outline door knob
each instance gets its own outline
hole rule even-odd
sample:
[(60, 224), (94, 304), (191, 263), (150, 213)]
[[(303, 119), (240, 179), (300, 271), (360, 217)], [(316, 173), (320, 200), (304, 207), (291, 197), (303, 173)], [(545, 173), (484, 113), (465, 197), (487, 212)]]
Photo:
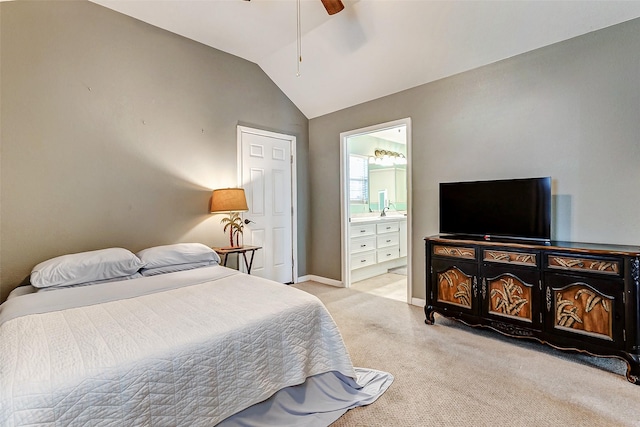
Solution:
[(255, 223), (255, 222), (248, 219), (244, 219), (244, 224), (248, 225), (250, 223)]

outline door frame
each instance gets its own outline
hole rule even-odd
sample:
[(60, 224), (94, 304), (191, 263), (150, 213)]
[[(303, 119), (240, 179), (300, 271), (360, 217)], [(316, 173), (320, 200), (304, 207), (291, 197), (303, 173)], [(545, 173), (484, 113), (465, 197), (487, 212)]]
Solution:
[(409, 117), (341, 133), (340, 138), (341, 143), (340, 156), (340, 197), (341, 233), (342, 285), (348, 289), (351, 285), (351, 262), (349, 253), (350, 233), (349, 210), (348, 165), (348, 148), (347, 139), (351, 137), (374, 132), (403, 125), (406, 126), (407, 165), (406, 182), (407, 190), (407, 303), (412, 305), (412, 280), (413, 276), (412, 261), (412, 188), (412, 166), (411, 145), (412, 139), (411, 118)]
[[(243, 164), (242, 133), (248, 133), (273, 138), (275, 138), (289, 141), (291, 158), (290, 162), (291, 172), (291, 195), (290, 193), (292, 211), (291, 220), (291, 244), (292, 252), (291, 257), (292, 261), (291, 282), (296, 284), (298, 276), (297, 268), (298, 264), (298, 252), (297, 237), (298, 233), (297, 208), (297, 170), (296, 141), (296, 136), (273, 132), (241, 125), (237, 125), (237, 186), (243, 188)], [(242, 271), (246, 272), (244, 266), (242, 266)]]

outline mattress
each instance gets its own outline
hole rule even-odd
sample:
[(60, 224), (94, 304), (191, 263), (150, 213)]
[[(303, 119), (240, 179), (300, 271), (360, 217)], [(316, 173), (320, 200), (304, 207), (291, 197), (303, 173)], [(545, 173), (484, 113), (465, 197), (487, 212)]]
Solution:
[[(303, 384), (309, 378), (331, 373), (355, 383), (360, 375), (353, 366), (337, 327), (324, 306), (316, 297), (294, 288), (218, 266), (112, 283), (13, 296), (0, 307), (0, 426), (42, 425), (213, 426), (228, 417), (267, 399), (288, 387)], [(379, 391), (383, 392), (391, 381), (391, 376)]]

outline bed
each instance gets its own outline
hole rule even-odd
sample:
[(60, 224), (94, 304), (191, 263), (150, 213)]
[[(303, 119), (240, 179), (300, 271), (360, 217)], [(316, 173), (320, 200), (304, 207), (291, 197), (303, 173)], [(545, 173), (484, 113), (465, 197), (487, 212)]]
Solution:
[[(247, 425), (329, 425), (349, 409), (374, 402), (390, 385), (394, 377), (384, 372), (353, 366), (334, 320), (316, 297), (291, 287), (249, 275), (218, 265), (219, 257), (203, 245), (191, 244), (209, 257), (204, 261), (196, 260), (184, 245), (178, 252), (173, 244), (160, 248), (159, 266), (148, 253), (125, 254), (132, 261), (124, 268), (105, 268), (102, 255), (96, 263), (71, 268), (71, 274), (58, 264), (46, 274), (34, 267), (30, 285), (17, 288), (0, 307), (0, 426), (47, 425), (180, 426)], [(43, 287), (41, 277), (58, 284)]]

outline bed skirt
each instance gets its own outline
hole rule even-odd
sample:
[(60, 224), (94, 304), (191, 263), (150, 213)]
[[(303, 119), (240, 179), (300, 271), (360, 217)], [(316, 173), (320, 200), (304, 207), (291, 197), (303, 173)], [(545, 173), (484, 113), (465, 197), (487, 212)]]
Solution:
[(285, 388), (275, 393), (271, 398), (250, 407), (222, 421), (218, 427), (278, 427), (292, 426), (325, 427), (334, 422), (350, 409), (371, 404), (386, 391), (395, 378), (388, 373), (371, 369), (355, 368), (357, 375), (357, 381), (343, 375), (338, 372), (328, 372), (310, 377), (302, 384)]

